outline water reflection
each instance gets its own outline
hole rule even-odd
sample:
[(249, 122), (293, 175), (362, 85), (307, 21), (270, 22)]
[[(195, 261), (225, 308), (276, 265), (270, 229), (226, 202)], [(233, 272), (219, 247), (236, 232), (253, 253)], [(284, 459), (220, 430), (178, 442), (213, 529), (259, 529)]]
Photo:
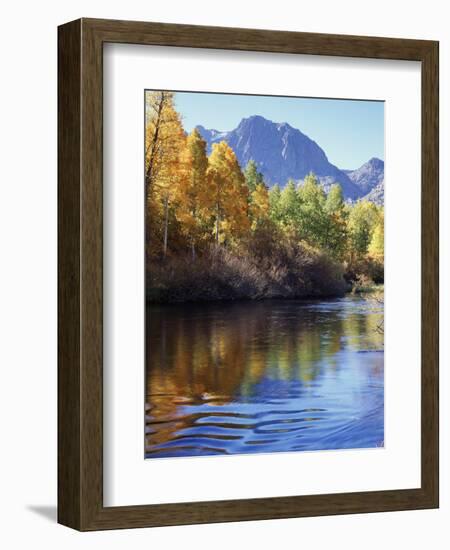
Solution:
[(382, 445), (384, 437), (384, 406), (383, 337), (377, 329), (383, 317), (382, 305), (352, 296), (323, 302), (278, 301), (169, 305), (148, 305), (147, 312), (146, 458), (156, 457), (373, 447)]

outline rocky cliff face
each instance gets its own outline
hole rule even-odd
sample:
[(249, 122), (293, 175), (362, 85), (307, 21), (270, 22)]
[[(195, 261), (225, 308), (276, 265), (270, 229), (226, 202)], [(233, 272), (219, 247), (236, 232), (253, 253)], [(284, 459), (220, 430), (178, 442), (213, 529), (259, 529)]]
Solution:
[(365, 195), (369, 193), (382, 183), (384, 189), (384, 162), (377, 158), (372, 158), (355, 171), (347, 171), (347, 174), (351, 181), (359, 188), (362, 195)]
[(372, 202), (381, 206), (385, 205), (384, 204), (384, 177), (383, 180), (378, 183), (364, 198)]

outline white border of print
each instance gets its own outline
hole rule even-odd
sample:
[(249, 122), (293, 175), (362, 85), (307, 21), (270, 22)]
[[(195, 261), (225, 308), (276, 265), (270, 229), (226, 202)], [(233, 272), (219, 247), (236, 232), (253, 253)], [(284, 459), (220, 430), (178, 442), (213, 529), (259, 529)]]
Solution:
[[(397, 489), (420, 487), (420, 304), (421, 84), (420, 63), (383, 60), (371, 60), (117, 44), (105, 44), (104, 53), (104, 506), (112, 506)], [(374, 99), (385, 100), (386, 196), (385, 309), (385, 448), (379, 449), (144, 460), (144, 314), (143, 99), (144, 89), (186, 90), (319, 97)]]

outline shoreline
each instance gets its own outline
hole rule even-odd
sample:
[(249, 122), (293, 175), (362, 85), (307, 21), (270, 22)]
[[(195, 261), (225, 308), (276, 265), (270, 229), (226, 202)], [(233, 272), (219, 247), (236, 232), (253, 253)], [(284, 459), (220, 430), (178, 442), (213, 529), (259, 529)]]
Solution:
[(318, 302), (326, 300), (335, 300), (347, 297), (357, 297), (361, 295), (365, 295), (380, 292), (384, 292), (384, 284), (374, 284), (373, 286), (359, 290), (355, 290), (355, 287), (351, 287), (343, 293), (339, 293), (324, 295), (319, 295), (315, 294), (299, 296), (287, 296), (279, 295), (255, 297), (223, 298), (214, 299), (194, 300), (163, 301), (161, 300), (157, 301), (146, 298), (145, 302), (146, 306), (181, 305), (187, 304), (194, 305), (209, 305), (228, 304), (251, 303), (259, 303), (271, 301), (292, 302), (296, 301), (301, 302)]

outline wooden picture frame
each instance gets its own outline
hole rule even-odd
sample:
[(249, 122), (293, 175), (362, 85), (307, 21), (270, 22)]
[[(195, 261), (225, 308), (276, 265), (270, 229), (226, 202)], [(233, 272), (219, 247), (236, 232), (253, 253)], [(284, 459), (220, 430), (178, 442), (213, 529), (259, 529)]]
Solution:
[[(58, 522), (81, 531), (173, 525), (434, 508), (438, 506), (438, 150), (438, 43), (433, 41), (334, 35), (89, 19), (80, 19), (58, 27), (58, 279)], [(102, 47), (105, 42), (124, 43), (331, 56), (420, 61), (422, 68), (422, 254), (421, 488), (414, 489), (221, 501), (110, 507), (103, 506), (103, 472), (102, 329), (103, 325), (102, 262)]]

